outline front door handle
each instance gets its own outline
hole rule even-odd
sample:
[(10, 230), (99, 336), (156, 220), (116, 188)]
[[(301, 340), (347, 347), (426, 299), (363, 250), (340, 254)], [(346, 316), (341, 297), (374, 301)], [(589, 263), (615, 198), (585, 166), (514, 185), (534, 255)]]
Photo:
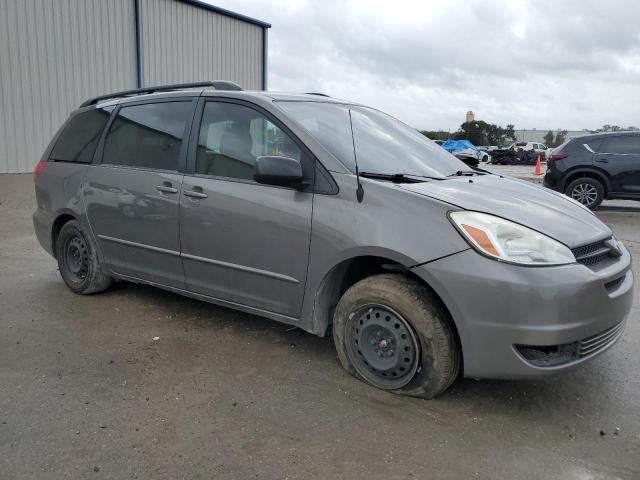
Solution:
[(178, 192), (178, 191), (176, 188), (172, 187), (169, 185), (159, 185), (155, 187), (159, 192), (166, 193), (172, 193), (174, 194)]
[(193, 187), (193, 190), (190, 190), (184, 191), (184, 195), (188, 197), (203, 199), (208, 197), (208, 195), (203, 192), (201, 187)]

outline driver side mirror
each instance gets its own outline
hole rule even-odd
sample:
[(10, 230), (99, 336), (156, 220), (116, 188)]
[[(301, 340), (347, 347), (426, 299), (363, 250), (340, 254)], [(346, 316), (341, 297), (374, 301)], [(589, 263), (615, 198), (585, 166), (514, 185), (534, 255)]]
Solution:
[(254, 180), (261, 184), (290, 187), (294, 187), (300, 189), (309, 184), (303, 181), (304, 178), (301, 163), (297, 160), (289, 157), (273, 156), (262, 156), (257, 158), (254, 170)]

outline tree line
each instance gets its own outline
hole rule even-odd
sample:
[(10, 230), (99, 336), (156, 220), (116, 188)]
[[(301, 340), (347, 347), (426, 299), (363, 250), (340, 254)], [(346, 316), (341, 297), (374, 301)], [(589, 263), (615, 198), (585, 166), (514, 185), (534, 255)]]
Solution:
[(422, 131), (421, 133), (433, 140), (446, 140), (450, 139), (459, 140), (467, 140), (476, 145), (503, 145), (515, 140), (515, 136), (514, 125), (510, 124), (504, 127), (478, 120), (476, 121), (462, 123), (458, 131), (451, 133), (447, 131)]
[[(433, 131), (421, 131), (422, 134), (433, 140), (467, 140), (476, 146), (487, 145), (492, 145), (503, 146), (516, 141), (514, 125), (510, 124), (504, 127), (478, 120), (476, 121), (462, 123), (457, 131), (452, 133), (448, 131), (439, 130)], [(557, 147), (566, 141), (568, 133), (566, 129), (558, 129), (556, 132), (549, 130), (544, 137), (544, 143), (549, 147)], [(636, 131), (640, 130), (638, 127), (631, 126), (626, 128), (607, 124), (596, 130), (584, 130), (585, 134), (592, 133), (626, 131)]]

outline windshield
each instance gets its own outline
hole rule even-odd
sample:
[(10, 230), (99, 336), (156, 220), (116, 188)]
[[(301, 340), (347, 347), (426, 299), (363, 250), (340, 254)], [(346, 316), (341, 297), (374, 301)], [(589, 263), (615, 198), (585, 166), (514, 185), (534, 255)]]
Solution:
[[(356, 158), (359, 172), (386, 174), (400, 174), (444, 178), (462, 170), (468, 170), (467, 166), (462, 162), (416, 130), (390, 116), (373, 109), (365, 107), (332, 103), (281, 101), (277, 104), (290, 116), (297, 121), (331, 153), (355, 174)], [(350, 132), (353, 127), (353, 138)], [(354, 144), (356, 155), (354, 159)]]

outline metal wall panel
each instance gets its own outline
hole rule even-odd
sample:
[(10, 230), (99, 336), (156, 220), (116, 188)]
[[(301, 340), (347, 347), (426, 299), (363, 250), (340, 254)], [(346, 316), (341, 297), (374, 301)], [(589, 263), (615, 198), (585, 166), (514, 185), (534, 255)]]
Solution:
[[(135, 0), (0, 0), (0, 173), (31, 172), (51, 138), (69, 114), (85, 99), (107, 93), (136, 87), (137, 77)], [(234, 12), (220, 13), (203, 8), (196, 2), (169, 0), (139, 0), (140, 12), (141, 65), (143, 85), (149, 85), (218, 79), (237, 81), (244, 89), (261, 89), (263, 76), (263, 30), (270, 25), (254, 20), (234, 18)]]
[(221, 79), (234, 81), (243, 88), (258, 90), (262, 88), (263, 48), (263, 28), (259, 26), (208, 10), (173, 0), (141, 0), (142, 80), (144, 85), (150, 85)]
[(69, 114), (86, 98), (108, 92), (136, 87), (134, 4), (131, 0), (0, 0), (0, 172), (21, 172), (32, 171), (52, 136)]

